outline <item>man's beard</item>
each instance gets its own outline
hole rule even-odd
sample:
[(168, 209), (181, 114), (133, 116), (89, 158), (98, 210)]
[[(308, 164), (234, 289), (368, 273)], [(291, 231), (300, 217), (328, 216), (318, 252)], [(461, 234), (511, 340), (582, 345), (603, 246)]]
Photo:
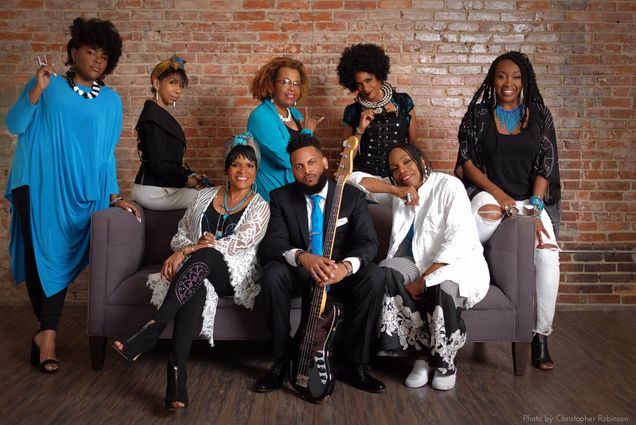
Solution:
[(324, 169), (319, 177), (318, 181), (315, 185), (311, 186), (305, 184), (299, 181), (295, 181), (297, 186), (303, 195), (311, 195), (316, 194), (322, 191), (327, 181), (328, 177), (327, 169)]

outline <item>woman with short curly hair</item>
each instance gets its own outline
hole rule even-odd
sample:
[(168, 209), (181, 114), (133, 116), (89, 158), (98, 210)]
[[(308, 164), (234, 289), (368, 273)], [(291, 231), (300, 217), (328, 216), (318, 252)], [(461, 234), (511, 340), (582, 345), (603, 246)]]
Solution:
[[(249, 87), (253, 97), (262, 102), (250, 115), (248, 121), (247, 128), (259, 143), (262, 153), (262, 157), (256, 180), (258, 193), (269, 202), (269, 191), (294, 181), (289, 158), (286, 148), (290, 138), (296, 137), (301, 133), (313, 134), (317, 126), (324, 118), (306, 118), (294, 107), (307, 90), (307, 77), (303, 65), (300, 61), (287, 57), (275, 57), (259, 69)], [(304, 114), (307, 115), (307, 107)]]
[(414, 103), (407, 93), (397, 93), (387, 80), (390, 69), (390, 59), (381, 47), (374, 44), (357, 44), (346, 48), (341, 55), (337, 70), (340, 84), (351, 92), (357, 94), (356, 101), (345, 108), (343, 121), (345, 125), (342, 135), (345, 139), (355, 134), (360, 140), (360, 151), (354, 160), (354, 169), (382, 177), (388, 177), (385, 164), (387, 151), (397, 143), (414, 143), (416, 139), (416, 126), (410, 124), (415, 118)]
[(43, 373), (56, 373), (60, 366), (57, 360), (55, 346), (56, 332), (68, 286), (87, 265), (90, 233), (90, 219), (93, 212), (115, 205), (131, 212), (140, 219), (138, 207), (118, 196), (115, 150), (122, 128), (122, 104), (119, 95), (104, 84), (103, 79), (114, 70), (123, 50), (121, 37), (111, 22), (97, 19), (87, 20), (77, 17), (70, 28), (71, 39), (68, 43), (66, 64), (70, 66), (64, 77), (56, 75), (53, 64), (39, 58), (36, 74), (26, 85), (17, 101), (8, 112), (6, 121), (9, 131), (19, 137), (5, 195), (11, 206), (11, 268), (17, 282), (25, 281), (34, 312), (39, 322), (39, 329), (32, 340), (31, 361)]

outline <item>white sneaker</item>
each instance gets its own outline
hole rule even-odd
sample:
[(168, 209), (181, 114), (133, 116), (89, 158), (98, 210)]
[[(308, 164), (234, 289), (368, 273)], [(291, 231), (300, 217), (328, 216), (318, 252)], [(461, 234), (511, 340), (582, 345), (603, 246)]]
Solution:
[(405, 385), (410, 388), (418, 388), (423, 386), (427, 384), (429, 377), (433, 371), (426, 360), (416, 360), (412, 370), (405, 380)]
[(435, 373), (432, 382), (432, 387), (437, 390), (442, 390), (444, 391), (453, 389), (456, 383), (456, 372), (451, 375), (444, 376), (439, 373)]

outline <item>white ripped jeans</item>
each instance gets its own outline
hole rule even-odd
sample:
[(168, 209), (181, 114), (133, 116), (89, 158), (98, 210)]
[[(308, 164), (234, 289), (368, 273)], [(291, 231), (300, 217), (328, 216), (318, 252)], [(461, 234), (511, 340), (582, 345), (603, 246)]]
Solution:
[[(535, 247), (534, 261), (536, 282), (536, 311), (534, 332), (548, 336), (552, 331), (552, 324), (554, 316), (560, 278), (559, 257), (559, 248), (539, 248)], [(494, 197), (485, 190), (475, 195), (471, 202), (471, 207), (477, 226), (479, 237), (482, 244), (489, 240), (503, 219), (490, 219), (481, 216), (478, 211), (483, 205), (499, 205)], [(544, 209), (540, 217), (544, 227), (550, 236), (542, 235), (543, 243), (558, 246), (551, 220)], [(529, 200), (516, 201), (516, 205), (519, 210), (530, 205)]]

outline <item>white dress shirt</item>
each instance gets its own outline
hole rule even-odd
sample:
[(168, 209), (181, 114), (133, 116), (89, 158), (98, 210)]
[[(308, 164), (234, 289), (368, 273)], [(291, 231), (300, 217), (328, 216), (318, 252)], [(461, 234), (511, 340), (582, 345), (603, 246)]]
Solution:
[[(312, 224), (312, 201), (309, 195), (305, 195), (308, 220), (308, 234), (311, 234)], [(319, 205), (324, 217), (324, 211), (326, 199), (330, 182), (328, 180), (321, 191), (317, 193), (321, 198)], [(291, 266), (295, 267), (299, 266), (296, 262), (295, 258), (296, 252), (300, 250), (300, 248), (296, 248), (287, 251), (283, 254), (286, 260)], [(352, 274), (355, 274), (359, 269), (362, 261), (357, 257), (348, 257), (342, 260), (350, 263), (352, 267)], [(323, 235), (326, 230), (327, 229), (323, 229)]]

